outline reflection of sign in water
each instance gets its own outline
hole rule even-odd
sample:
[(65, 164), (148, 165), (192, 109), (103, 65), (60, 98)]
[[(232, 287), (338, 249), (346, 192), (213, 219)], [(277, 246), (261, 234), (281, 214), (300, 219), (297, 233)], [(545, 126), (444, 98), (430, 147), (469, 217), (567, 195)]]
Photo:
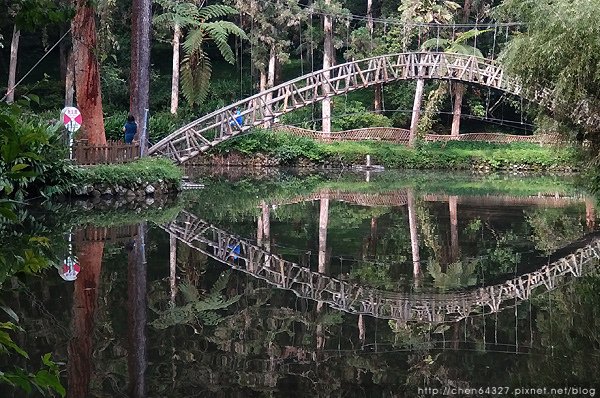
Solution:
[(64, 261), (62, 267), (59, 271), (60, 276), (67, 281), (72, 281), (76, 280), (77, 276), (80, 271), (80, 266), (77, 257), (73, 256), (67, 256)]
[(80, 112), (77, 108), (73, 107), (66, 107), (61, 111), (63, 123), (68, 131), (72, 133), (77, 131), (81, 127), (82, 121), (82, 116)]

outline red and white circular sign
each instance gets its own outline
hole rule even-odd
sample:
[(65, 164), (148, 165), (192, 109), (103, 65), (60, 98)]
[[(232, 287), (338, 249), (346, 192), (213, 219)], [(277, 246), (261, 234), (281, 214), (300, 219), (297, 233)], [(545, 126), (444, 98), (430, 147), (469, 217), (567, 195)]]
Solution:
[(81, 127), (82, 121), (82, 116), (80, 112), (77, 108), (73, 107), (66, 107), (61, 111), (63, 123), (69, 132), (75, 132)]

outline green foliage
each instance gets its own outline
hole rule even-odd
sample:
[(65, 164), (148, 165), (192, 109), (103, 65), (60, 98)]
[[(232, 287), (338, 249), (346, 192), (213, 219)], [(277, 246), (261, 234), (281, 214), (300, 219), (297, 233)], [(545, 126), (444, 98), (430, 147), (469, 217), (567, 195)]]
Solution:
[(547, 87), (555, 89), (552, 95), (554, 117), (566, 123), (563, 127), (564, 132), (574, 135), (573, 122), (580, 124), (594, 142), (600, 141), (600, 126), (597, 121), (600, 95), (600, 75), (597, 68), (599, 61), (600, 43), (597, 39), (600, 34), (598, 3), (586, 0), (559, 0), (550, 2), (533, 0), (506, 0), (496, 11), (496, 15), (499, 19), (507, 21), (518, 21), (526, 23), (527, 30), (515, 35), (503, 51), (501, 60), (506, 71), (518, 76), (525, 85), (535, 89), (539, 87)]
[(582, 236), (584, 231), (584, 226), (578, 214), (568, 214), (558, 209), (548, 209), (538, 209), (527, 212), (527, 219), (532, 228), (532, 239), (536, 244), (536, 248), (546, 254), (551, 254), (557, 249), (566, 245)]
[(77, 169), (69, 164), (64, 144), (62, 143), (58, 125), (50, 126), (45, 126), (38, 121), (30, 121), (23, 117), (23, 111), (17, 106), (0, 107), (0, 195), (22, 201), (35, 195), (40, 195), (47, 198), (59, 193), (67, 192), (72, 186), (72, 182), (78, 177)]
[(218, 21), (208, 22), (208, 20), (238, 13), (234, 8), (219, 4), (211, 5), (192, 8), (195, 20), (186, 36), (183, 45), (186, 55), (183, 59), (182, 64), (181, 79), (183, 95), (190, 104), (202, 104), (208, 95), (210, 78), (212, 74), (212, 66), (210, 58), (205, 48), (207, 42), (211, 41), (215, 44), (221, 55), (228, 63), (233, 64), (235, 60), (235, 56), (228, 42), (228, 38), (232, 35), (243, 39), (247, 39), (245, 32), (232, 22), (226, 21)]
[(396, 286), (396, 285), (390, 276), (390, 269), (392, 264), (388, 262), (384, 262), (380, 263), (376, 262), (367, 262), (363, 263), (360, 263), (353, 267), (350, 274), (351, 280), (361, 284), (367, 285), (376, 288), (390, 289)]
[[(15, 22), (19, 28), (28, 31), (35, 31), (41, 27), (65, 22), (69, 20), (75, 12), (69, 3), (63, 2), (58, 2), (51, 0), (13, 0), (7, 3), (8, 8), (8, 13), (16, 13)], [(0, 8), (0, 10), (5, 16), (7, 11)]]
[(361, 128), (372, 127), (388, 127), (392, 124), (390, 119), (383, 115), (373, 113), (367, 109), (363, 104), (357, 101), (345, 101), (340, 98), (335, 98), (332, 117), (332, 129), (335, 131), (342, 131)]
[(226, 288), (231, 272), (228, 271), (221, 274), (217, 280), (212, 286), (209, 294), (201, 295), (196, 286), (189, 283), (183, 283), (179, 289), (184, 301), (184, 305), (180, 306), (174, 306), (165, 310), (152, 309), (158, 314), (158, 318), (151, 322), (152, 326), (158, 329), (165, 329), (174, 325), (185, 324), (193, 326), (197, 324), (206, 325), (217, 325), (223, 318), (217, 311), (227, 308), (238, 301), (240, 296), (235, 296), (228, 298), (221, 293)]
[(462, 261), (450, 264), (445, 271), (442, 271), (441, 265), (438, 261), (430, 260), (427, 266), (427, 271), (433, 278), (435, 286), (443, 291), (464, 288), (472, 286), (477, 283), (477, 277), (475, 271), (477, 267), (477, 262), (472, 260)]
[[(0, 384), (6, 384), (19, 389), (29, 394), (34, 390), (44, 396), (50, 392), (56, 392), (62, 397), (66, 396), (66, 391), (60, 381), (60, 370), (58, 364), (52, 361), (50, 352), (42, 356), (42, 365), (41, 369), (34, 373), (16, 366), (11, 369), (7, 369), (0, 371)], [(15, 353), (29, 360), (29, 355), (20, 347), (15, 343), (9, 333), (12, 331), (24, 331), (19, 327), (11, 322), (0, 323), (0, 355), (9, 355)]]
[(375, 163), (390, 168), (419, 169), (469, 169), (474, 165), (486, 166), (493, 170), (500, 170), (516, 164), (525, 165), (534, 169), (543, 169), (576, 165), (576, 149), (566, 145), (559, 147), (544, 147), (536, 144), (526, 143), (496, 144), (477, 142), (452, 141), (445, 143), (423, 143), (419, 148), (413, 149), (391, 143), (364, 141), (359, 142), (339, 141), (331, 143), (323, 143), (289, 134), (259, 131), (228, 141), (214, 148), (211, 153), (239, 152), (244, 155), (251, 155), (259, 153), (280, 158), (287, 164), (292, 164), (302, 158), (311, 160), (317, 163), (336, 160), (349, 164), (363, 164), (366, 155), (370, 153)]
[(132, 185), (143, 182), (151, 182), (161, 180), (179, 185), (184, 172), (169, 160), (164, 158), (144, 158), (130, 163), (115, 165), (99, 165), (81, 170), (80, 184), (89, 184), (102, 183)]

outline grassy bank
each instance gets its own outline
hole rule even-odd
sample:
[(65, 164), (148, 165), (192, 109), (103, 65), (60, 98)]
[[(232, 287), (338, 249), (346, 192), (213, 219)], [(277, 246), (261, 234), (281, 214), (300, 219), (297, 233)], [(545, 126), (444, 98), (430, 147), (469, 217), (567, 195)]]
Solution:
[(134, 185), (140, 181), (149, 182), (155, 182), (161, 180), (167, 183), (179, 186), (183, 174), (182, 170), (167, 159), (161, 158), (145, 158), (130, 163), (111, 165), (101, 165), (85, 168), (81, 170), (81, 175), (80, 184), (95, 184), (100, 183), (126, 185)]
[(210, 153), (220, 155), (230, 153), (238, 153), (244, 156), (252, 156), (261, 154), (278, 159), (281, 165), (294, 165), (303, 159), (319, 164), (335, 163), (352, 164), (364, 164), (366, 155), (371, 155), (374, 163), (390, 168), (413, 169), (469, 169), (475, 166), (487, 167), (491, 170), (502, 170), (517, 165), (536, 170), (577, 167), (576, 150), (570, 146), (541, 146), (529, 143), (494, 144), (478, 142), (421, 143), (414, 149), (401, 145), (385, 142), (370, 141), (322, 143), (310, 139), (287, 134), (258, 131), (215, 147)]

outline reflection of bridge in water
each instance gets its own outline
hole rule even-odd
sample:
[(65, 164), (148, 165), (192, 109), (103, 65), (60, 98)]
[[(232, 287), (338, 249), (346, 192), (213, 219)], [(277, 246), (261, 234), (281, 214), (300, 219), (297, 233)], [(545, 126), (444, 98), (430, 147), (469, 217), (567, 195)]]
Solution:
[[(402, 189), (384, 192), (370, 193), (366, 193), (348, 192), (336, 190), (329, 190), (325, 189), (311, 194), (299, 196), (284, 200), (267, 201), (274, 205), (284, 205), (326, 199), (345, 202), (361, 206), (373, 207), (382, 206), (404, 206), (408, 204), (408, 200), (407, 189)], [(562, 195), (558, 193), (552, 194), (541, 194), (532, 196), (489, 195), (483, 196), (479, 195), (464, 195), (456, 196), (458, 204), (474, 204), (488, 206), (525, 206), (564, 207), (572, 204), (586, 201), (586, 206), (593, 203), (580, 196)], [(421, 199), (428, 202), (448, 202), (453, 195), (437, 194), (424, 194)]]
[(297, 296), (325, 303), (331, 307), (345, 312), (401, 321), (447, 322), (459, 320), (478, 313), (494, 313), (529, 298), (537, 288), (550, 291), (572, 278), (578, 278), (596, 270), (600, 260), (600, 237), (592, 236), (586, 245), (535, 271), (507, 280), (500, 284), (484, 287), (469, 291), (443, 294), (390, 292), (361, 286), (316, 272), (287, 260), (248, 241), (216, 227), (183, 210), (176, 219), (163, 227), (170, 234), (191, 247), (224, 264), (263, 280), (279, 288), (293, 291)]

